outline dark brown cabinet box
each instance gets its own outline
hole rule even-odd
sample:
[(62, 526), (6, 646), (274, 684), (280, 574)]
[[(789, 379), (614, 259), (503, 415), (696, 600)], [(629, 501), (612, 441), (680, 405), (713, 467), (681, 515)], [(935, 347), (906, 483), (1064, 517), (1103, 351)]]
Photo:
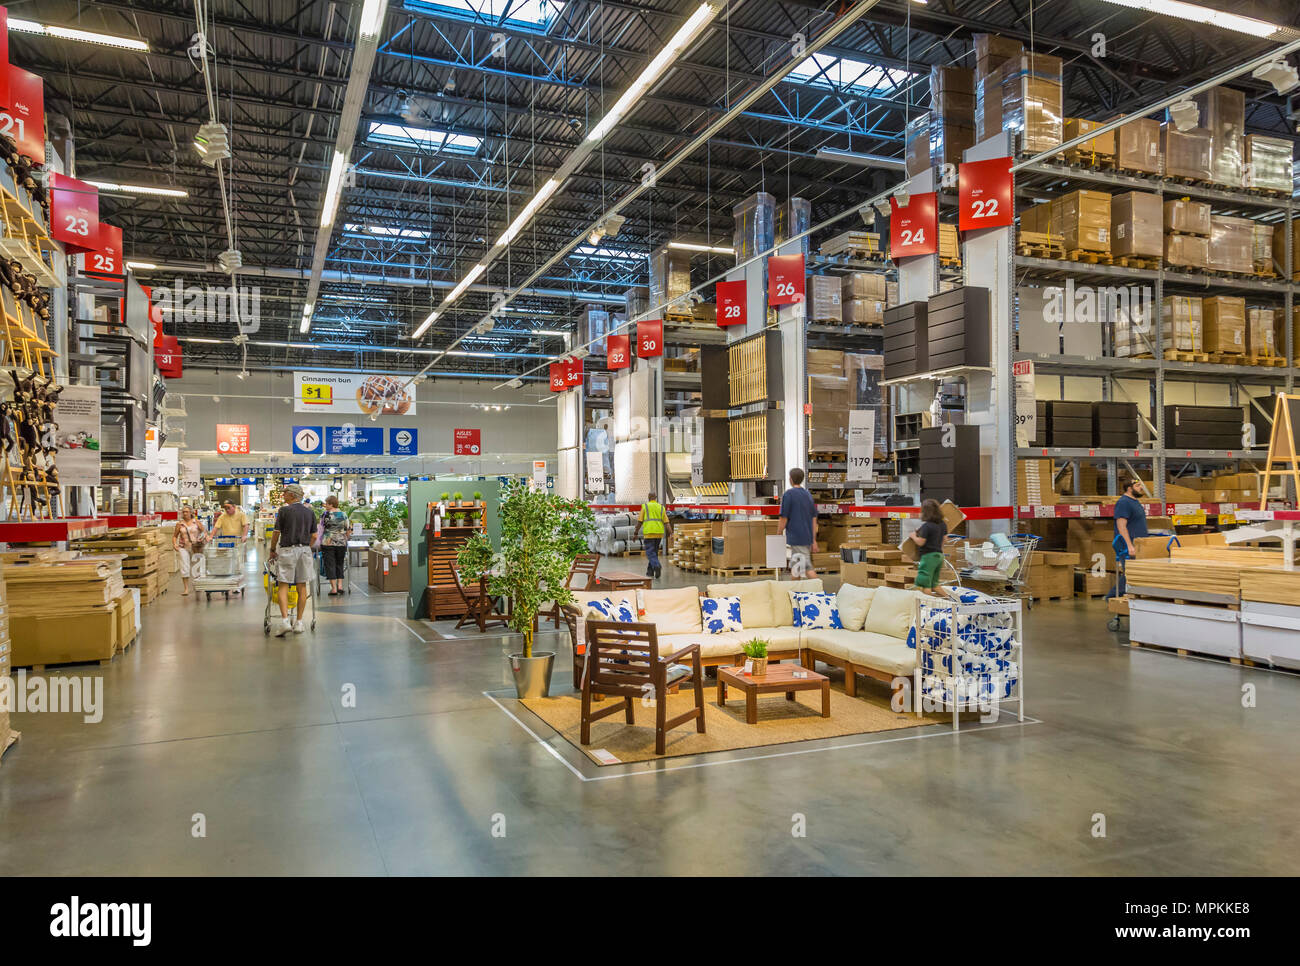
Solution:
[[(410, 554), (398, 554), (394, 564), (392, 556), (372, 549), (368, 551), (369, 585), (375, 587), (382, 593), (410, 591)], [(387, 572), (385, 572), (385, 562), (387, 562)]]

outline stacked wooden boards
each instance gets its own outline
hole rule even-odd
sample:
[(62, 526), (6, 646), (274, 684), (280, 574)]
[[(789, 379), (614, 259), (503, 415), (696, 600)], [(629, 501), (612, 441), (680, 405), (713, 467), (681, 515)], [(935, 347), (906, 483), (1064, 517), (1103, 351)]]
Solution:
[(80, 556), (64, 550), (22, 555), (24, 562), (5, 561), (4, 575), (12, 641), (11, 664), (16, 667), (42, 667), (47, 664), (110, 660), (117, 650), (125, 608), (134, 612), (134, 596), (124, 588), (120, 555)]
[(71, 545), (83, 554), (121, 555), (122, 561), (122, 575), (126, 586), (140, 588), (142, 604), (150, 604), (166, 589), (169, 575), (162, 559), (163, 550), (168, 546), (168, 534), (160, 527), (140, 527), (110, 530), (106, 535), (76, 541)]
[(1159, 592), (1151, 595), (1167, 599), (1202, 599), (1205, 594), (1215, 598), (1224, 597), (1238, 598), (1241, 567), (1230, 564), (1219, 564), (1197, 561), (1181, 561), (1157, 559), (1145, 560), (1130, 560), (1124, 569), (1130, 596), (1144, 596), (1143, 591), (1148, 590)]
[(1243, 601), (1253, 601), (1294, 606), (1300, 606), (1300, 571), (1248, 569), (1240, 571), (1240, 596)]

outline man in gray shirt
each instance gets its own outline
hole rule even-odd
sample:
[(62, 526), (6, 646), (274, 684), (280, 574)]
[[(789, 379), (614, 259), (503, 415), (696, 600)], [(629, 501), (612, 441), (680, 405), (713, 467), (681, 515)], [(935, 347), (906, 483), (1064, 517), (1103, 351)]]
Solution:
[[(275, 636), (282, 637), (291, 632), (304, 633), (303, 617), (307, 601), (307, 585), (314, 575), (312, 547), (315, 541), (316, 520), (313, 511), (301, 502), (303, 490), (299, 484), (290, 484), (284, 488), (285, 504), (277, 511), (272, 536), (268, 561), (275, 570), (278, 583), (278, 601), (283, 624)], [(297, 586), (296, 620), (290, 620), (288, 609), (288, 586), (291, 582)]]

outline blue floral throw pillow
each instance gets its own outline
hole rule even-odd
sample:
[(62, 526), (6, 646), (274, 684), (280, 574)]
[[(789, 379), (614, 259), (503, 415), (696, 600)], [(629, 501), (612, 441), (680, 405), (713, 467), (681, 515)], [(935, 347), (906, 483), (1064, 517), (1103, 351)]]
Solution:
[(626, 599), (621, 600), (616, 606), (610, 598), (590, 601), (587, 605), (590, 611), (597, 615), (596, 619), (625, 623), (636, 623), (636, 611), (632, 603)]
[(793, 592), (795, 625), (807, 629), (842, 629), (842, 625), (836, 605), (836, 599), (834, 595), (822, 593), (807, 593)]
[(703, 597), (701, 601), (701, 613), (704, 629), (712, 634), (742, 630), (740, 603), (740, 597), (727, 597), (717, 598)]

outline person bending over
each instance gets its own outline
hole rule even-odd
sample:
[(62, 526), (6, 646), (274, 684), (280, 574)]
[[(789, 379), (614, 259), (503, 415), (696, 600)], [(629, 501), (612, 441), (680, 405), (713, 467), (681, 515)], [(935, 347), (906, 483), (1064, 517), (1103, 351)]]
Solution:
[(937, 585), (944, 561), (943, 546), (948, 531), (938, 501), (928, 498), (922, 505), (921, 512), (922, 525), (909, 537), (920, 549), (921, 555), (918, 562), (915, 587), (931, 595)]

